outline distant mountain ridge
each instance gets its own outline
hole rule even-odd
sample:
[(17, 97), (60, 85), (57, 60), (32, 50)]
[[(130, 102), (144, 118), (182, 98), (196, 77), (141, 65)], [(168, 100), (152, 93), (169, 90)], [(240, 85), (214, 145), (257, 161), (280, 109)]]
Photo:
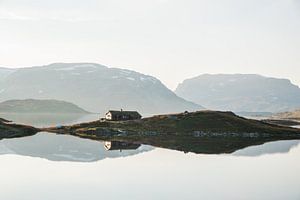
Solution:
[(118, 109), (138, 110), (143, 114), (147, 113), (152, 114), (174, 112), (181, 112), (185, 110), (192, 111), (202, 109), (203, 107), (179, 97), (165, 86), (157, 79), (153, 77), (129, 70), (114, 68), (109, 68), (100, 64), (90, 63), (56, 63), (44, 66), (15, 69), (15, 71), (2, 79), (0, 86), (0, 101), (15, 99), (57, 99), (71, 102), (86, 110), (93, 112), (105, 112), (110, 109)]
[(64, 114), (86, 114), (90, 112), (86, 111), (79, 107), (74, 104), (65, 101), (51, 100), (42, 100), (30, 99), (26, 99), (24, 100), (11, 100), (5, 101), (0, 103), (0, 113), (49, 113), (53, 114), (57, 113)]
[(179, 84), (175, 92), (179, 96), (193, 102), (200, 104), (209, 109), (224, 110), (229, 110), (237, 112), (279, 112), (296, 109), (300, 107), (300, 88), (297, 86), (292, 84), (289, 80), (285, 79), (271, 78), (253, 74), (217, 74), (215, 75), (205, 74), (190, 79), (184, 80), (183, 83)]

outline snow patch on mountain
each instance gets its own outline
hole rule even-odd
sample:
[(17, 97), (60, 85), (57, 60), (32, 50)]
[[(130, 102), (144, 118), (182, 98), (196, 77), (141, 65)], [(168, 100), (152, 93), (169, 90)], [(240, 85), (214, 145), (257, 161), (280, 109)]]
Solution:
[(76, 64), (78, 65), (66, 66), (57, 66), (53, 67), (53, 70), (58, 71), (72, 71), (80, 69), (84, 68), (83, 69), (89, 68), (90, 69), (95, 69), (99, 66), (97, 66), (93, 64)]

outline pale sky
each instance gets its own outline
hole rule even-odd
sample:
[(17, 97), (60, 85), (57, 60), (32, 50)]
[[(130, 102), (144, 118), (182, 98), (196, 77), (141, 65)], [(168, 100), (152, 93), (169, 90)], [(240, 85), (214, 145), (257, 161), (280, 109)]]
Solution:
[(176, 85), (185, 79), (205, 73), (253, 73), (275, 77), (288, 78), (295, 84), (300, 85), (300, 0), (47, 0), (0, 0), (0, 67), (23, 67), (37, 65), (43, 65), (55, 62), (94, 62), (113, 67), (126, 68), (157, 77), (171, 89), (175, 89)]

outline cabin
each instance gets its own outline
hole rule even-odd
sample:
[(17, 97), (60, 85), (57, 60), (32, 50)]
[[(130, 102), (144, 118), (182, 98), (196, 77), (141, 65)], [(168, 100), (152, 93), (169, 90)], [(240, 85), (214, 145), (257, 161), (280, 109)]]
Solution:
[(126, 150), (135, 150), (141, 146), (140, 144), (136, 144), (124, 142), (116, 141), (105, 141), (104, 143), (104, 147), (107, 151), (116, 150), (121, 150), (119, 151)]
[(125, 111), (121, 110), (119, 111), (112, 110), (108, 111), (105, 115), (105, 119), (108, 120), (116, 121), (133, 120), (140, 119), (143, 117), (136, 111)]

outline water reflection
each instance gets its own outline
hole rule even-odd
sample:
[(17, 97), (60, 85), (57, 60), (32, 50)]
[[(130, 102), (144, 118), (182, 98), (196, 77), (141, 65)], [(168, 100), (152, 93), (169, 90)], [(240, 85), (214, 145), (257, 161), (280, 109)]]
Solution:
[[(239, 150), (231, 154), (206, 155), (202, 154), (187, 153), (142, 145), (116, 142), (102, 142), (65, 135), (58, 135), (50, 133), (40, 133), (33, 136), (20, 138), (0, 140), (0, 147), (0, 175), (1, 179), (0, 184), (1, 191), (0, 199), (19, 200), (30, 200), (37, 199), (50, 200), (61, 199), (84, 200), (95, 200), (100, 198), (107, 199), (156, 199), (222, 199), (226, 200), (239, 199), (251, 200), (256, 199), (278, 200), (285, 199), (300, 199), (299, 187), (300, 183), (299, 171), (300, 165), (300, 146), (299, 141), (283, 141), (271, 142), (260, 145), (247, 147), (240, 145)], [(226, 145), (226, 148), (216, 141), (205, 141), (196, 144), (203, 147), (202, 151), (214, 148), (218, 151), (228, 148), (234, 149), (238, 146)], [(41, 126), (50, 123), (49, 119), (35, 120), (29, 118), (30, 124), (37, 124)], [(84, 118), (71, 119), (72, 116), (64, 121), (64, 123), (80, 123)], [(54, 161), (76, 161), (74, 162), (52, 162)], [(29, 120), (24, 118), (17, 120)]]
[[(135, 155), (143, 152), (147, 152), (156, 149), (152, 146), (116, 141), (97, 141), (66, 135), (55, 135), (57, 134), (43, 132), (33, 136), (13, 139), (5, 139), (0, 141), (0, 155), (11, 154), (15, 154), (24, 156), (37, 157), (53, 161), (62, 161), (85, 162), (93, 162), (109, 158), (125, 157)], [(261, 145), (251, 146), (238, 150), (231, 154), (234, 156), (251, 156), (253, 157), (267, 154), (288, 153), (293, 148), (299, 145), (300, 141), (298, 140), (294, 140), (290, 141), (279, 141), (266, 143)]]
[(298, 200), (300, 196), (299, 186), (300, 182), (299, 172), (300, 164), (300, 144), (287, 153), (279, 154), (270, 154), (257, 157), (247, 157), (224, 155), (202, 155), (191, 153), (185, 154), (181, 152), (158, 148), (144, 153), (124, 158), (106, 159), (96, 162), (82, 164), (77, 162), (50, 162), (44, 159), (13, 155), (0, 156), (0, 163), (1, 167), (0, 174), (1, 179), (0, 184), (1, 190), (0, 199), (19, 200), (33, 200), (37, 199), (50, 200), (65, 199), (84, 200), (111, 199), (162, 199), (200, 199), (227, 200), (238, 199), (251, 200), (255, 199), (274, 200), (288, 199), (293, 200)]
[(239, 150), (238, 150), (231, 155), (238, 156), (259, 156), (267, 154), (283, 153), (287, 153), (293, 148), (294, 148), (299, 145), (300, 141), (298, 140), (293, 140), (289, 141), (279, 141), (266, 143), (262, 145), (252, 146)]
[[(65, 135), (58, 135), (51, 133), (37, 133), (39, 134), (29, 137), (1, 140), (0, 143), (0, 155), (9, 154), (15, 154), (25, 156), (38, 157), (53, 161), (63, 161), (86, 162), (92, 162), (108, 158), (124, 157), (155, 149), (149, 146), (125, 143), (111, 142), (111, 148), (107, 149), (109, 142), (106, 142), (107, 147), (105, 149), (105, 143), (100, 141), (96, 141)], [(44, 127), (62, 125), (68, 125), (97, 120), (100, 116), (97, 114), (80, 115), (72, 114), (21, 114), (1, 113), (0, 117), (11, 120), (16, 123), (20, 123), (40, 127)], [(118, 151), (111, 151), (114, 149), (118, 149)]]
[[(49, 160), (58, 161), (91, 162), (101, 160), (105, 158), (122, 157), (136, 154), (154, 149), (154, 147), (137, 144), (133, 141), (109, 141), (103, 142), (90, 140), (66, 135), (58, 135), (47, 133), (40, 133), (35, 136), (5, 140), (0, 141), (0, 154), (16, 154), (20, 155), (45, 158)], [(299, 144), (299, 141), (285, 141), (273, 142), (257, 140), (253, 139), (245, 141), (241, 141), (233, 138), (225, 139), (216, 138), (196, 140), (192, 138), (189, 140), (180, 141), (174, 140), (169, 141), (163, 140), (154, 140), (149, 144), (159, 147), (167, 148), (187, 152), (193, 152), (199, 154), (231, 154), (235, 156), (257, 156), (265, 154), (282, 153), (288, 152), (293, 147)], [(41, 127), (58, 125), (75, 124), (90, 121), (97, 120), (100, 116), (95, 114), (89, 115), (60, 115), (38, 114), (0, 114), (0, 117), (12, 120), (18, 123), (23, 123)]]
[[(29, 137), (18, 138), (12, 139), (5, 139), (0, 141), (0, 154), (14, 154), (26, 156), (37, 157), (43, 158), (54, 161), (63, 161), (86, 162), (92, 162), (101, 160), (107, 158), (125, 157), (152, 150), (154, 148), (149, 146), (125, 143), (120, 143), (112, 142), (111, 147), (107, 150), (104, 144), (108, 145), (109, 142), (96, 141), (65, 135), (58, 135), (51, 133), (37, 133), (39, 134)], [(119, 151), (111, 151), (116, 149)]]

